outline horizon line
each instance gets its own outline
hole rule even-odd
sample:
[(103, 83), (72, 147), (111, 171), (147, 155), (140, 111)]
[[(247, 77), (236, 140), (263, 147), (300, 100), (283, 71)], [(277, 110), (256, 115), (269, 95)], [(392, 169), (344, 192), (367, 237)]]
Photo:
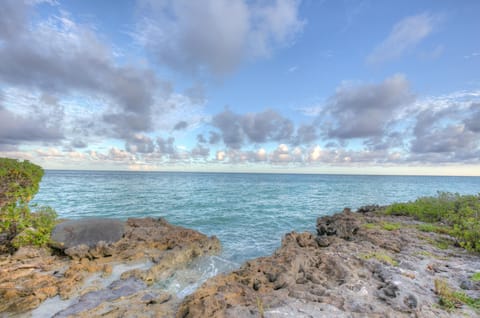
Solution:
[(416, 177), (468, 177), (479, 178), (480, 175), (468, 175), (438, 174), (413, 174), (391, 173), (358, 173), (352, 172), (348, 173), (344, 172), (318, 172), (312, 171), (308, 172), (296, 171), (250, 171), (246, 170), (240, 171), (224, 171), (214, 170), (210, 171), (200, 170), (132, 170), (125, 169), (123, 170), (115, 169), (48, 169), (44, 168), (45, 171), (61, 171), (84, 172), (111, 172), (134, 173), (192, 173), (215, 174), (257, 174), (280, 175), (316, 175), (351, 176), (390, 176), (397, 177), (395, 176)]

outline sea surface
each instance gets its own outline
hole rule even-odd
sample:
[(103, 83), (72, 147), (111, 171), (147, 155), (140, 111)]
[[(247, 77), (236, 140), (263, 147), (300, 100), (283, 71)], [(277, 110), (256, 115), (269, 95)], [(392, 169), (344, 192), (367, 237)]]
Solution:
[(173, 224), (188, 227), (219, 238), (223, 247), (219, 260), (235, 267), (249, 259), (270, 254), (279, 246), (283, 235), (291, 231), (315, 231), (315, 222), (318, 217), (341, 211), (345, 206), (355, 209), (363, 205), (374, 204), (383, 205), (396, 202), (413, 200), (419, 196), (434, 195), (440, 190), (464, 194), (476, 194), (480, 192), (480, 177), (385, 176), (335, 175), (254, 174), (218, 173), (125, 172), (87, 171), (50, 171), (46, 172), (33, 203), (52, 206), (62, 218), (77, 219), (91, 217), (101, 217), (126, 219), (130, 217), (163, 217)]

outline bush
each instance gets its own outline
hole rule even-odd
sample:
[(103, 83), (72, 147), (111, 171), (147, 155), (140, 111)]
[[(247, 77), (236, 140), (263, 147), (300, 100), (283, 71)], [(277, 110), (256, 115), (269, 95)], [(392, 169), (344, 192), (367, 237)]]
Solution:
[(16, 248), (25, 245), (34, 245), (41, 246), (48, 243), (51, 231), (55, 225), (56, 213), (51, 207), (39, 207), (35, 213), (30, 212), (29, 202), (38, 191), (40, 182), (44, 173), (42, 168), (27, 161), (21, 161), (5, 158), (0, 158), (0, 233), (9, 249)]
[(433, 226), (423, 226), (421, 230), (428, 230), (429, 228), (433, 231), (447, 233), (455, 237), (458, 241), (459, 245), (469, 250), (480, 252), (480, 195), (463, 195), (441, 192), (435, 197), (422, 197), (412, 202), (404, 203), (395, 203), (386, 208), (386, 213), (394, 215), (408, 215), (422, 221), (436, 224)]
[(39, 184), (44, 173), (42, 168), (27, 161), (19, 161), (14, 159), (0, 158), (0, 209), (6, 205), (16, 203), (28, 203), (38, 191), (39, 187)]
[(460, 307), (464, 304), (467, 305), (476, 310), (480, 310), (480, 299), (470, 297), (466, 293), (459, 291), (453, 290), (451, 286), (445, 281), (440, 279), (435, 279), (434, 283), (435, 291), (439, 298), (439, 304), (443, 307), (448, 310), (452, 310), (456, 308)]

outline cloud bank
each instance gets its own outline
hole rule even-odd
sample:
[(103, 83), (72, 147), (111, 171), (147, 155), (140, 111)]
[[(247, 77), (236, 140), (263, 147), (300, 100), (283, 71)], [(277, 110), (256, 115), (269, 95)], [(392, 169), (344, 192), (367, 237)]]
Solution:
[(278, 0), (267, 2), (254, 2), (242, 0), (217, 0), (195, 1), (182, 0), (178, 1), (142, 1), (139, 9), (144, 17), (139, 21), (135, 35), (138, 42), (150, 51), (160, 64), (167, 65), (172, 69), (190, 74), (206, 72), (216, 75), (224, 75), (230, 73), (238, 67), (245, 59), (269, 56), (275, 48), (288, 45), (293, 41), (295, 36), (301, 31), (305, 23), (299, 16), (298, 10), (300, 2), (296, 0)]

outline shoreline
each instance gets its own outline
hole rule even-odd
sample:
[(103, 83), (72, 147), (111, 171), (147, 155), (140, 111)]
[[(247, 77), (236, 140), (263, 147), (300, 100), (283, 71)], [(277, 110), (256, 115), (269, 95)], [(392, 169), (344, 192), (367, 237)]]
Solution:
[[(352, 314), (374, 316), (409, 317), (413, 314), (423, 317), (454, 317), (459, 314), (478, 315), (477, 311), (464, 304), (458, 304), (459, 308), (448, 310), (442, 308), (437, 283), (445, 283), (453, 290), (460, 290), (473, 299), (480, 298), (480, 283), (469, 280), (471, 276), (480, 271), (480, 256), (454, 246), (454, 240), (443, 234), (421, 232), (418, 227), (423, 223), (408, 217), (383, 215), (380, 207), (361, 208), (355, 213), (346, 210), (341, 213), (317, 218), (317, 234), (306, 232), (285, 234), (281, 245), (272, 255), (249, 260), (239, 268), (227, 273), (212, 272), (212, 277), (204, 277), (203, 285), (198, 284), (199, 277), (187, 271), (202, 262), (202, 255), (219, 253), (219, 242), (195, 231), (171, 225), (163, 220), (135, 219), (132, 227), (144, 234), (136, 236), (136, 244), (116, 243), (119, 254), (111, 256), (98, 254), (98, 248), (83, 250), (83, 254), (70, 253), (70, 257), (52, 255), (43, 250), (20, 249), (14, 256), (0, 261), (3, 266), (16, 264), (17, 270), (7, 272), (19, 275), (10, 279), (10, 284), (18, 284), (22, 280), (28, 284), (41, 280), (40, 288), (47, 292), (52, 285), (61, 296), (71, 301), (54, 317), (66, 317), (68, 313), (84, 317), (103, 314), (112, 317), (134, 311), (151, 317), (163, 312), (163, 317), (284, 317), (288, 315), (324, 317), (346, 317)], [(16, 305), (16, 317), (30, 317), (44, 300), (55, 303), (55, 291), (51, 288), (49, 293), (40, 294), (37, 289), (32, 295), (7, 294)], [(197, 285), (182, 296), (166, 289), (165, 281), (183, 279), (191, 283), (197, 280)], [(71, 283), (62, 285), (46, 278), (54, 274)], [(163, 228), (160, 232), (171, 239), (154, 240), (155, 228)], [(155, 247), (157, 253), (144, 247)], [(439, 245), (449, 240), (447, 247)], [(139, 267), (127, 267), (135, 262)], [(1, 281), (0, 287), (5, 287), (6, 281)], [(118, 266), (125, 266), (124, 270), (118, 270)], [(147, 259), (152, 262), (145, 266)], [(206, 267), (216, 266), (209, 263)]]
[(480, 270), (480, 255), (455, 246), (457, 241), (448, 235), (419, 230), (426, 224), (410, 217), (384, 215), (381, 207), (362, 207), (355, 214), (348, 209), (335, 215), (317, 218), (317, 234), (307, 232), (301, 233), (292, 232), (284, 236), (281, 247), (271, 255), (246, 262), (241, 268), (228, 274), (216, 276), (205, 283), (194, 293), (186, 298), (181, 305), (176, 317), (318, 317), (437, 317), (480, 316), (480, 282), (472, 279)]

